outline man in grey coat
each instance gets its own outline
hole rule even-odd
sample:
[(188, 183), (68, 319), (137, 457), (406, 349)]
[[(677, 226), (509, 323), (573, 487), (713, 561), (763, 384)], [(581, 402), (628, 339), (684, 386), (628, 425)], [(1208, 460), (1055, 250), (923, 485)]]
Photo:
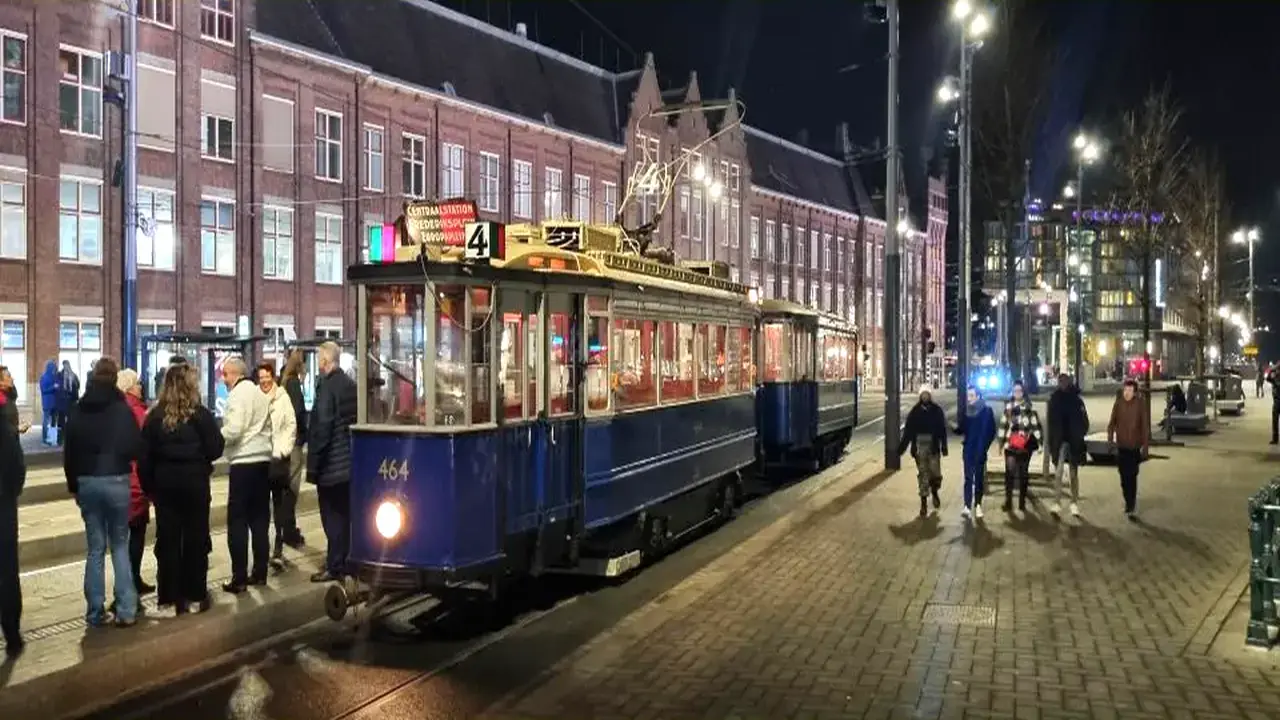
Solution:
[(357, 391), (355, 384), (339, 367), (340, 349), (336, 343), (326, 342), (320, 346), (317, 355), (320, 379), (308, 425), (307, 481), (316, 485), (323, 529), (327, 538), (326, 568), (310, 577), (313, 582), (326, 582), (340, 579), (345, 575), (350, 542), (350, 472), (351, 468), (350, 427), (356, 421)]

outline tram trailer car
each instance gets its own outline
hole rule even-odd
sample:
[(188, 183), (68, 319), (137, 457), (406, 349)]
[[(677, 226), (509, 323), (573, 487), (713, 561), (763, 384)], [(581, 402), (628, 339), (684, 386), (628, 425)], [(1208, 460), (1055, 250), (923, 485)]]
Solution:
[[(731, 517), (740, 500), (743, 474), (757, 467), (767, 447), (784, 453), (813, 447), (825, 434), (846, 437), (856, 422), (856, 403), (842, 414), (796, 420), (802, 431), (787, 426), (805, 406), (791, 399), (791, 378), (778, 370), (774, 384), (787, 407), (780, 415), (772, 402), (761, 400), (756, 375), (761, 306), (747, 289), (725, 278), (725, 268), (705, 267), (705, 273), (624, 251), (617, 228), (552, 223), (507, 228), (505, 254), (472, 262), (451, 248), (410, 261), (352, 266), (347, 276), (358, 292), (359, 422), (352, 430), (350, 579), (328, 589), (325, 612), (336, 621), (367, 600), (371, 610), (404, 595), (483, 593), (495, 598), (513, 580), (552, 571), (619, 577), (697, 527)], [(797, 306), (772, 308), (772, 322), (797, 334), (835, 323)], [(759, 427), (765, 406), (772, 408), (772, 428), (786, 442), (764, 444)], [(821, 391), (803, 379), (794, 394), (821, 400)], [(848, 331), (847, 352), (855, 357), (855, 337)]]

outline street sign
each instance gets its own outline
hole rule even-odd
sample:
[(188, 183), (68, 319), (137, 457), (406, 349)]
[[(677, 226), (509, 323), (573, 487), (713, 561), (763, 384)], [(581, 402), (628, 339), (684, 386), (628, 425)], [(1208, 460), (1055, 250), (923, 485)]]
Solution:
[(1256, 357), (1258, 354), (1258, 347), (1255, 345), (1245, 345), (1242, 351), (1244, 356), (1249, 357)]

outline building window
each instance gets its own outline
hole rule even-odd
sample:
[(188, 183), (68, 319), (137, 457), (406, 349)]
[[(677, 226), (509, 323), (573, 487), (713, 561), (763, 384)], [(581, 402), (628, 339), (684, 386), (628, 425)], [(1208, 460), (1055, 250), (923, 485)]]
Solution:
[(812, 269), (817, 269), (819, 257), (819, 231), (815, 229), (810, 231), (810, 237), (809, 266)]
[(608, 223), (614, 223), (617, 214), (618, 192), (617, 184), (607, 181), (602, 183), (603, 207), (604, 216), (601, 221)]
[(768, 260), (774, 260), (776, 255), (776, 223), (772, 220), (766, 220), (765, 225), (765, 255)]
[(492, 212), (500, 212), (500, 157), (494, 153), (480, 152), (480, 178), (479, 209)]
[(285, 280), (293, 280), (293, 210), (286, 208), (268, 206), (263, 208), (262, 218), (263, 234), (263, 278)]
[(836, 313), (843, 316), (845, 308), (844, 309), (845, 299), (845, 288), (842, 286), (838, 286), (836, 290), (837, 301), (836, 302)]
[(830, 258), (830, 253), (831, 235), (825, 232), (822, 236), (822, 253), (823, 271), (830, 271), (831, 267)]
[(174, 24), (173, 16), (173, 0), (138, 0), (138, 9), (139, 19), (172, 28)]
[(729, 228), (730, 243), (732, 248), (736, 249), (740, 247), (740, 236), (741, 232), (740, 223), (740, 217), (741, 209), (739, 200), (735, 198), (730, 201)]
[(465, 150), (463, 146), (449, 143), (443, 143), (441, 153), (441, 184), (440, 195), (441, 199), (460, 198), (465, 196)]
[(877, 328), (883, 328), (884, 324), (883, 323), (883, 292), (876, 292), (875, 301), (875, 323)]
[(692, 190), (691, 235), (694, 242), (702, 242), (704, 238), (705, 224), (705, 210), (703, 188), (697, 187)]
[(27, 255), (27, 231), (25, 197), (25, 184), (14, 182), (0, 182), (0, 257), (15, 259), (25, 259)]
[(82, 180), (64, 179), (60, 181), (60, 213), (59, 256), (61, 260), (69, 262), (100, 263), (102, 258), (102, 208), (101, 204), (102, 188), (100, 183)]
[(384, 132), (381, 127), (367, 124), (364, 127), (364, 161), (365, 189), (380, 191), (384, 190)]
[(316, 213), (315, 280), (316, 284), (325, 284), (340, 285), (342, 281), (342, 218), (339, 216)]
[(750, 270), (750, 287), (758, 289), (760, 288), (760, 275), (759, 271), (755, 270)]
[(220, 117), (212, 115), (204, 115), (201, 149), (202, 156), (206, 158), (227, 161), (234, 161), (234, 121), (230, 118)]
[(425, 180), (425, 138), (408, 134), (402, 134), (402, 175), (403, 193), (410, 198), (422, 199), (426, 197)]
[(714, 205), (719, 207), (720, 221), (717, 227), (713, 228), (712, 235), (719, 239), (719, 245), (723, 247), (728, 247), (730, 243), (728, 214), (729, 216), (729, 203), (722, 199), (717, 203), (713, 202)]
[(791, 286), (790, 282), (791, 278), (788, 276), (783, 276), (781, 283), (781, 299), (789, 300), (791, 296)]
[(533, 218), (533, 198), (534, 194), (533, 181), (533, 167), (531, 162), (522, 160), (513, 160), (512, 196), (513, 209), (512, 213), (515, 218), (529, 219)]
[(173, 270), (175, 266), (175, 255), (176, 239), (174, 205), (174, 193), (166, 191), (140, 188), (137, 193), (137, 212), (139, 219), (139, 229), (136, 249), (138, 266), (161, 270)]
[(63, 47), (59, 53), (61, 76), (59, 86), (60, 127), (62, 131), (100, 137), (102, 132), (102, 57), (98, 55)]
[(790, 225), (784, 223), (781, 227), (781, 261), (785, 264), (791, 263), (791, 229)]
[(753, 259), (760, 257), (759, 251), (760, 239), (760, 224), (758, 216), (753, 215), (750, 219), (750, 254)]
[[(13, 318), (2, 318), (0, 322), (0, 364), (8, 368), (16, 383), (22, 388), (27, 381), (26, 345), (25, 338), (25, 319)], [(19, 394), (19, 405), (29, 401), (23, 394)]]
[(591, 179), (588, 175), (575, 174), (572, 207), (574, 219), (583, 222), (591, 222)]
[(732, 194), (736, 194), (740, 192), (741, 185), (740, 174), (740, 166), (736, 164), (731, 164), (729, 171), (729, 189)]
[(561, 169), (547, 167), (545, 171), (544, 204), (544, 220), (553, 220), (560, 219), (563, 215), (562, 188), (563, 174)]
[(740, 272), (739, 268), (735, 266), (730, 266), (730, 281), (736, 283), (740, 283)]
[(690, 232), (692, 222), (691, 215), (691, 207), (690, 190), (687, 185), (682, 184), (679, 188), (679, 216), (681, 227), (681, 238), (689, 238)]
[(873, 260), (872, 257), (872, 247), (870, 242), (864, 242), (864, 275), (867, 279), (872, 277)]
[(228, 276), (233, 276), (235, 271), (235, 204), (229, 200), (215, 199), (202, 199), (201, 204), (201, 269), (204, 273)]
[(845, 262), (845, 238), (841, 237), (837, 237), (836, 241), (837, 255), (837, 270), (842, 272), (845, 268), (844, 264)]
[(230, 44), (234, 44), (234, 0), (201, 0), (201, 36)]
[(342, 115), (324, 110), (315, 110), (315, 160), (316, 166), (315, 173), (317, 178), (336, 182), (342, 179)]
[(3, 53), (2, 79), (3, 83), (3, 102), (0, 111), (0, 119), (7, 122), (25, 123), (26, 59), (26, 38), (5, 32), (0, 32), (0, 43)]
[(102, 324), (100, 320), (89, 321), (69, 320), (62, 320), (59, 325), (59, 363), (68, 362), (81, 380), (82, 386), (86, 383), (93, 364), (102, 356)]

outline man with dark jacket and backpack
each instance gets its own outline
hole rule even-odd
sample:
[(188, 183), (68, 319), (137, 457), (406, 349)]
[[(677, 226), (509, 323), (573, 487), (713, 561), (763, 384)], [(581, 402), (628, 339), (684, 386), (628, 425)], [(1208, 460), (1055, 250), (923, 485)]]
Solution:
[(935, 510), (941, 506), (939, 492), (942, 479), (940, 457), (947, 455), (947, 426), (945, 414), (941, 407), (932, 401), (931, 389), (925, 385), (919, 392), (919, 402), (908, 412), (898, 452), (901, 456), (909, 446), (917, 465), (921, 518), (928, 514), (928, 499), (931, 494)]
[(8, 657), (17, 657), (25, 647), (19, 628), (22, 609), (22, 599), (19, 572), (18, 547), (18, 499), (24, 487), (26, 472), (24, 453), (20, 440), (21, 423), (17, 420), (16, 403), (16, 392), (11, 391), (12, 379), (7, 368), (0, 366), (0, 627), (5, 643), (5, 652)]
[(320, 379), (308, 424), (307, 480), (317, 486), (322, 525), (327, 541), (325, 569), (311, 576), (312, 582), (326, 582), (340, 579), (345, 575), (350, 538), (350, 472), (351, 468), (350, 427), (356, 421), (357, 393), (355, 384), (339, 367), (340, 349), (335, 342), (326, 342), (318, 348), (317, 356)]
[(1089, 423), (1086, 409), (1079, 390), (1065, 373), (1058, 376), (1058, 386), (1048, 401), (1048, 442), (1050, 458), (1056, 465), (1056, 495), (1050, 510), (1053, 515), (1060, 515), (1066, 476), (1069, 470), (1071, 492), (1069, 509), (1073, 516), (1079, 517), (1079, 492), (1078, 467), (1086, 452), (1085, 441)]

